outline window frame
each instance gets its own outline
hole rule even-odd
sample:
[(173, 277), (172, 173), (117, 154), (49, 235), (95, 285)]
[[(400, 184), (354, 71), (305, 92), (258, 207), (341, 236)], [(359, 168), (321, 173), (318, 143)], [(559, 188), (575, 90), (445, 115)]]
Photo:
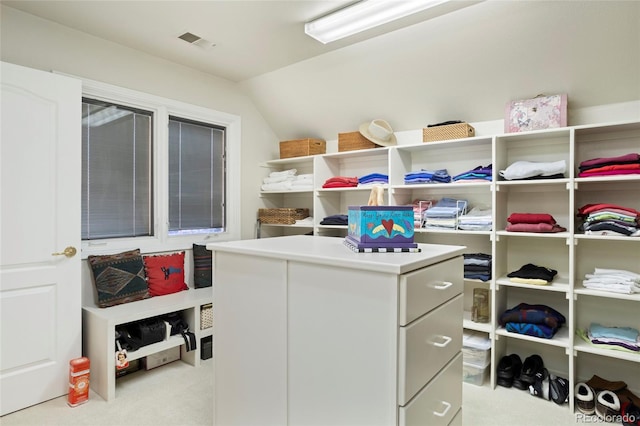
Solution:
[[(191, 249), (193, 243), (204, 244), (211, 242), (238, 240), (241, 236), (240, 209), (240, 187), (241, 117), (195, 105), (87, 79), (82, 78), (82, 97), (113, 103), (129, 107), (147, 110), (153, 112), (153, 179), (153, 236), (88, 240), (82, 240), (82, 260), (91, 255), (113, 253), (138, 248), (144, 253), (164, 252)], [(224, 127), (226, 132), (225, 145), (226, 158), (225, 189), (225, 214), (226, 230), (222, 232), (181, 235), (169, 235), (168, 181), (169, 177), (168, 150), (169, 146), (168, 135), (169, 116), (173, 116)]]

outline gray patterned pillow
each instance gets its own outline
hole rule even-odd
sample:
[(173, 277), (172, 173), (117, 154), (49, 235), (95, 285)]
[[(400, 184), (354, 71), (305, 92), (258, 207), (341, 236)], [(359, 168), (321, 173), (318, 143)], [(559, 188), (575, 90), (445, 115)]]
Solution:
[(144, 299), (150, 297), (147, 284), (143, 260), (139, 249), (110, 255), (88, 256), (88, 262), (91, 268), (95, 286), (97, 291), (97, 305), (102, 308)]

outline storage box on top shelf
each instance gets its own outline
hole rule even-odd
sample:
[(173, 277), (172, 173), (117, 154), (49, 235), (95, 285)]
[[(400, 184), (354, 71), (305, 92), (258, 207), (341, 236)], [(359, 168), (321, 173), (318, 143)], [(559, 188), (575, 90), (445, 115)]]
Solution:
[(347, 239), (352, 243), (362, 247), (377, 248), (414, 248), (418, 245), (414, 243), (413, 206), (348, 206), (348, 234)]
[(354, 132), (338, 133), (338, 151), (341, 152), (349, 151), (366, 149), (379, 148), (380, 146), (371, 141), (362, 135), (358, 130)]
[(553, 128), (567, 127), (567, 94), (559, 94), (557, 95), (539, 95), (530, 99), (512, 101), (507, 103), (505, 109), (504, 132), (508, 133), (529, 131)]
[(280, 159), (313, 155), (326, 154), (326, 141), (319, 139), (307, 138), (305, 139), (299, 139), (295, 140), (281, 141), (279, 146), (280, 150)]
[(466, 138), (475, 136), (475, 129), (467, 123), (462, 122), (460, 123), (442, 125), (433, 125), (423, 129), (423, 142), (428, 142)]

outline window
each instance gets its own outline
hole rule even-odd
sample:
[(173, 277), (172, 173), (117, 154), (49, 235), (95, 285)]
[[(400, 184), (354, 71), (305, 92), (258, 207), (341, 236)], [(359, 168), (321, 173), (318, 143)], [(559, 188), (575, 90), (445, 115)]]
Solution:
[(138, 110), (114, 104), (83, 98), (82, 108), (82, 240), (88, 240), (106, 238), (148, 236), (153, 234), (152, 208), (153, 204), (152, 169), (152, 126), (153, 114), (149, 111)]
[(225, 186), (224, 142), (225, 136), (224, 128), (170, 116), (169, 123), (169, 235), (209, 232), (222, 232), (225, 227)]
[(83, 79), (82, 121), (82, 251), (83, 257), (93, 254), (108, 253), (139, 247), (143, 253), (190, 249), (192, 243), (240, 239), (240, 117), (160, 97)]

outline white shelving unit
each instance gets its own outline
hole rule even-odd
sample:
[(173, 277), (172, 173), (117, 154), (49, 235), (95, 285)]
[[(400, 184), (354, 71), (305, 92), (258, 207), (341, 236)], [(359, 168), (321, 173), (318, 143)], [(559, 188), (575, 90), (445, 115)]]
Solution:
[(213, 287), (190, 289), (189, 290), (163, 296), (159, 296), (106, 308), (87, 306), (83, 307), (83, 353), (91, 360), (91, 389), (108, 402), (116, 397), (115, 328), (119, 325), (176, 312), (180, 312), (196, 337), (197, 350), (186, 351), (184, 338), (180, 335), (174, 335), (160, 342), (145, 346), (127, 353), (127, 360), (132, 361), (174, 347), (181, 346), (181, 360), (195, 367), (200, 365), (202, 339), (212, 335), (213, 328), (200, 329), (200, 311), (202, 306), (213, 303)]
[[(640, 122), (632, 121), (469, 138), (270, 161), (265, 164), (276, 171), (297, 166), (314, 175), (314, 190), (304, 194), (279, 194), (277, 201), (272, 195), (260, 194), (274, 207), (310, 207), (314, 218), (312, 231), (315, 235), (346, 236), (346, 226), (319, 226), (324, 217), (335, 214), (346, 214), (348, 206), (367, 204), (369, 188), (322, 189), (322, 184), (332, 176), (360, 176), (375, 172), (389, 174), (385, 203), (392, 205), (406, 205), (417, 199), (464, 198), (470, 206), (490, 206), (493, 210), (493, 230), (484, 232), (416, 229), (416, 242), (467, 246), (466, 253), (487, 253), (493, 256), (492, 280), (464, 280), (464, 328), (485, 332), (492, 341), (492, 366), (496, 366), (503, 355), (518, 353), (523, 361), (528, 355), (539, 354), (550, 372), (569, 379), (572, 385), (596, 374), (609, 380), (624, 380), (635, 394), (640, 394), (640, 354), (594, 347), (575, 334), (576, 330), (588, 328), (593, 321), (610, 326), (629, 326), (639, 328), (640, 295), (624, 295), (586, 289), (582, 286), (583, 277), (596, 268), (624, 269), (640, 273), (640, 238), (584, 235), (579, 231), (577, 209), (588, 203), (613, 203), (640, 210), (640, 174), (590, 178), (578, 178), (578, 165), (585, 160), (640, 152)], [(509, 333), (497, 325), (500, 314), (522, 302), (546, 304), (565, 315), (567, 322), (551, 340)], [(434, 170), (446, 168), (451, 176), (488, 164), (493, 166), (493, 182), (414, 185), (404, 185), (404, 173), (420, 169)], [(564, 178), (556, 179), (506, 181), (497, 173), (518, 160), (545, 162), (564, 160), (568, 166)], [(549, 234), (505, 232), (508, 215), (516, 213), (550, 213), (567, 232)], [(558, 274), (551, 285), (541, 286), (511, 283), (506, 275), (527, 263), (532, 263), (557, 269)], [(487, 324), (474, 323), (471, 319), (472, 292), (475, 287), (489, 288), (491, 296), (491, 321)], [(274, 236), (302, 232), (295, 227), (279, 226)], [(493, 367), (489, 388), (496, 387), (496, 373)], [(571, 386), (569, 409), (573, 410), (573, 386)]]

